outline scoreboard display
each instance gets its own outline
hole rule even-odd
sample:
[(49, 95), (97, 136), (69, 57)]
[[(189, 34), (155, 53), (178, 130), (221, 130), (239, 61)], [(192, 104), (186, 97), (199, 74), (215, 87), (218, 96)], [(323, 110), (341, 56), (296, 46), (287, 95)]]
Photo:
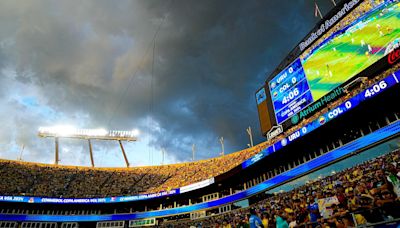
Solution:
[(299, 111), (309, 104), (313, 102), (313, 98), (310, 89), (310, 87), (305, 74), (304, 69), (299, 59), (297, 59), (283, 71), (276, 76), (269, 82), (269, 86), (272, 97), (271, 97), (276, 117), (277, 122), (280, 123), (287, 119), (295, 113)]
[[(275, 124), (280, 125), (304, 110), (320, 99), (326, 97), (334, 90), (351, 81), (364, 70), (381, 59), (394, 49), (400, 46), (400, 2), (391, 0), (387, 0), (378, 2), (374, 1), (362, 1), (345, 15), (338, 14), (348, 8), (348, 4), (358, 2), (357, 0), (347, 1), (332, 19), (327, 19), (320, 27), (318, 31), (323, 29), (323, 33), (305, 48), (304, 42), (300, 45), (303, 50), (298, 58), (279, 73), (271, 78), (266, 84), (269, 103), (271, 105)], [(338, 17), (342, 16), (339, 25), (330, 25), (329, 22)]]

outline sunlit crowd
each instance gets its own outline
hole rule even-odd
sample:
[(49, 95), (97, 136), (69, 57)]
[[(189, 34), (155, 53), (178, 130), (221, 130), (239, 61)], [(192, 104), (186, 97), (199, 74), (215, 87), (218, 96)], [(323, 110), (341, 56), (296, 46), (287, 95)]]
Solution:
[(224, 173), (233, 168), (260, 151), (262, 146), (257, 146), (227, 155), (211, 159), (170, 165), (126, 168), (96, 168), (49, 165), (5, 160), (0, 160), (0, 175), (3, 179), (0, 183), (0, 195), (18, 195), (75, 198), (117, 196), (132, 195), (167, 191), (201, 181), (218, 175)]

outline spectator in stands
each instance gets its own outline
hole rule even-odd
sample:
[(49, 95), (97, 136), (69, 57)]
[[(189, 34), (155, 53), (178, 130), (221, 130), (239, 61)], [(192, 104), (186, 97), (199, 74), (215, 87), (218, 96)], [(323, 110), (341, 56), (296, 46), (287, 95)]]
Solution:
[(313, 192), (308, 198), (307, 204), (308, 202), (307, 210), (308, 208), (311, 223), (316, 223), (320, 217), (319, 209), (318, 207), (317, 198), (315, 198), (315, 192)]
[(262, 228), (264, 227), (262, 223), (262, 221), (258, 216), (255, 209), (253, 208), (251, 208), (250, 211), (249, 222), (250, 228)]
[(262, 223), (264, 227), (265, 228), (267, 228), (269, 224), (269, 215), (267, 213), (263, 213), (261, 217)]
[(284, 211), (279, 208), (278, 211), (278, 212), (275, 218), (276, 223), (276, 227), (279, 228), (288, 228), (289, 226), (287, 221), (286, 220), (286, 216)]
[(226, 219), (224, 219), (222, 224), (222, 228), (231, 228), (231, 224), (229, 223), (228, 222)]

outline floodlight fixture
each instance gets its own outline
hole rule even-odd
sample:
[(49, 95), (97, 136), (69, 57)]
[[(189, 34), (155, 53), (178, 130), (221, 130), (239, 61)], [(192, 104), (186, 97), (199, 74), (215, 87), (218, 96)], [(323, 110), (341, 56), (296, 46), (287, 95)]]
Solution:
[(69, 138), (86, 139), (109, 140), (133, 141), (137, 141), (137, 137), (139, 134), (139, 130), (135, 129), (130, 131), (108, 130), (102, 128), (94, 129), (78, 129), (72, 126), (66, 125), (57, 125), (59, 126), (45, 127), (40, 127), (37, 134), (41, 137), (50, 137)]
[(91, 140), (113, 140), (118, 141), (127, 167), (129, 167), (129, 162), (127, 157), (123, 146), (122, 141), (137, 141), (137, 137), (140, 133), (138, 129), (134, 129), (129, 131), (113, 130), (107, 130), (103, 128), (93, 129), (78, 129), (73, 126), (69, 125), (56, 125), (58, 126), (44, 127), (40, 127), (38, 131), (38, 136), (48, 138), (46, 137), (55, 138), (55, 164), (58, 165), (59, 159), (59, 138), (68, 138), (88, 140), (91, 164), (94, 168), (94, 161), (92, 149), (92, 145)]

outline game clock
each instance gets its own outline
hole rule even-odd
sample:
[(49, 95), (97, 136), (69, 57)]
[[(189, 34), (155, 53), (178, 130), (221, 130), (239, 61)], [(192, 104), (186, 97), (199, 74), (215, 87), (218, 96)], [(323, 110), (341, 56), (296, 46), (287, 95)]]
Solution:
[(380, 92), (386, 88), (387, 88), (387, 84), (384, 80), (380, 82), (367, 89), (366, 90), (363, 97), (368, 98), (375, 95), (376, 94)]

